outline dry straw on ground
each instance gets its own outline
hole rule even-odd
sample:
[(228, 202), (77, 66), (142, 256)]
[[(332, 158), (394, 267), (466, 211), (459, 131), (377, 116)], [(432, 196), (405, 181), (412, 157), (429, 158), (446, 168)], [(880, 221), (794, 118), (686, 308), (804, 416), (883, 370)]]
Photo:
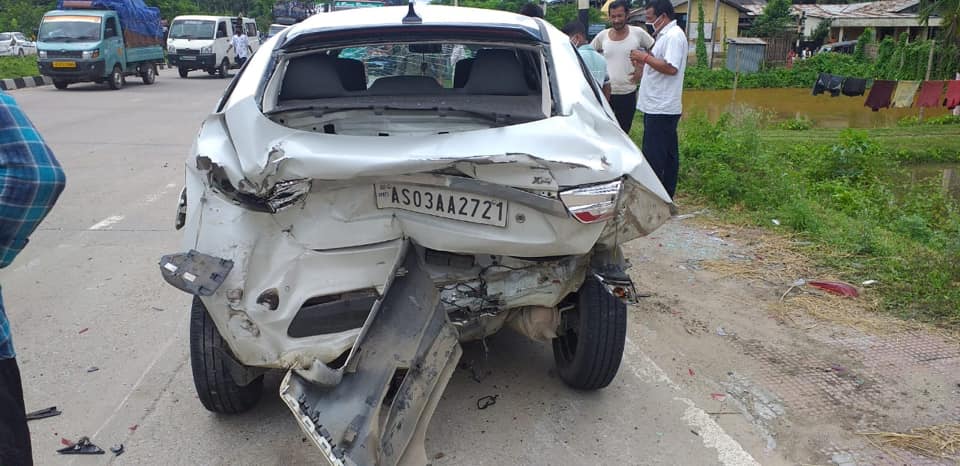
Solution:
[(907, 433), (887, 432), (859, 432), (859, 434), (867, 438), (870, 442), (893, 456), (898, 456), (887, 448), (892, 447), (931, 457), (960, 461), (960, 424), (945, 424), (941, 425), (912, 429)]

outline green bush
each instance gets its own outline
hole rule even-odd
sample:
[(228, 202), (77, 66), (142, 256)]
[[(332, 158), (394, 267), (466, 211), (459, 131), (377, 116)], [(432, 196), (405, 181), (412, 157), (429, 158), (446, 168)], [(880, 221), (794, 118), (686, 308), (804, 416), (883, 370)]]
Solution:
[(35, 76), (39, 74), (36, 56), (26, 56), (24, 57), (0, 57), (0, 79), (7, 79), (31, 76)]
[(772, 218), (778, 219), (781, 225), (816, 243), (817, 259), (853, 283), (868, 279), (879, 280), (883, 287), (878, 288), (887, 309), (904, 316), (960, 326), (960, 254), (960, 204), (948, 197), (936, 179), (926, 182), (914, 182), (897, 160), (905, 157), (892, 154), (862, 131), (845, 130), (836, 139), (792, 144), (759, 144), (764, 117), (750, 111), (735, 115), (725, 114), (714, 124), (701, 114), (681, 123), (681, 159), (680, 190), (734, 218), (768, 227)]
[(794, 118), (780, 122), (777, 126), (781, 129), (791, 130), (798, 131), (803, 131), (811, 129), (813, 126), (813, 121), (805, 116), (799, 116)]

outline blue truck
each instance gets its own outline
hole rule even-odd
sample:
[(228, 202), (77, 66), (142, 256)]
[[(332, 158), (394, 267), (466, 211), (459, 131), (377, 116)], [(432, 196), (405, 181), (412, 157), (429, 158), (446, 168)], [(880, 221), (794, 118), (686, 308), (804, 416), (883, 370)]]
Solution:
[(159, 10), (145, 5), (141, 0), (58, 0), (57, 10), (47, 12), (42, 19), (37, 40), (38, 64), (40, 73), (51, 78), (57, 89), (66, 89), (70, 84), (80, 82), (107, 83), (111, 89), (121, 89), (125, 76), (140, 76), (145, 84), (154, 84), (157, 74), (157, 66), (164, 61), (163, 38)]

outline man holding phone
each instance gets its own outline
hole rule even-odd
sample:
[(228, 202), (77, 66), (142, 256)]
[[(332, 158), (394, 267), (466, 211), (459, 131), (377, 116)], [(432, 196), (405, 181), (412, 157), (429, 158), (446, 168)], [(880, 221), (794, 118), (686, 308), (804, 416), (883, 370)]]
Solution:
[(688, 43), (684, 32), (676, 23), (674, 10), (670, 0), (651, 0), (646, 6), (646, 21), (655, 29), (656, 43), (650, 51), (634, 50), (629, 55), (634, 64), (643, 69), (636, 108), (643, 113), (644, 131), (642, 143), (642, 152), (670, 196), (675, 196), (679, 166), (679, 157), (677, 127), (682, 111), (681, 97), (688, 51)]

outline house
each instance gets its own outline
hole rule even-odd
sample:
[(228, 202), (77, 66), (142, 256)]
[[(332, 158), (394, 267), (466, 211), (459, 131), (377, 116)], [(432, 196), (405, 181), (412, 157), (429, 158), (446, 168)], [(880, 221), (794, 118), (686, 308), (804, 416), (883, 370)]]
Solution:
[(867, 27), (875, 29), (877, 40), (890, 36), (895, 38), (904, 32), (908, 33), (911, 39), (925, 39), (935, 37), (937, 31), (941, 26), (943, 20), (939, 17), (931, 17), (928, 26), (921, 26), (918, 11), (921, 0), (879, 0), (881, 1), (846, 4), (794, 5), (793, 8), (797, 15), (803, 17), (803, 35), (809, 37), (821, 22), (830, 21), (830, 41), (856, 40)]
[[(716, 0), (702, 0), (705, 19), (704, 30), (705, 40), (710, 41), (715, 33), (717, 37), (716, 45), (718, 52), (726, 40), (741, 37), (752, 24), (753, 18), (760, 14), (766, 5), (766, 0), (720, 0), (717, 15), (717, 27), (712, 27), (714, 11)], [(678, 25), (685, 28), (686, 34), (691, 44), (694, 44), (698, 36), (698, 24), (700, 20), (698, 16), (698, 0), (691, 4), (689, 0), (671, 0), (677, 17)], [(643, 24), (644, 8), (639, 8), (631, 11), (627, 21), (632, 24)]]

